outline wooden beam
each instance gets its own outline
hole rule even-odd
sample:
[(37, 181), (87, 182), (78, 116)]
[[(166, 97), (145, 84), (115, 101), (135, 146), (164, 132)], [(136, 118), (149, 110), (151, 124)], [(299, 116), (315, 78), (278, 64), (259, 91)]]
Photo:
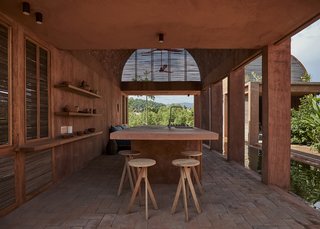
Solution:
[(262, 170), (262, 181), (267, 184), (279, 186), (281, 188), (288, 190), (290, 186), (290, 139), (291, 129), (290, 116), (291, 94), (290, 90), (291, 84), (291, 78), (290, 67), (291, 65), (290, 40), (288, 40), (276, 46), (268, 46), (263, 49), (262, 66), (263, 73), (262, 96), (263, 143)]
[(121, 88), (122, 92), (128, 95), (196, 95), (200, 93), (201, 87), (201, 82), (122, 82), (121, 84)]
[(235, 161), (241, 164), (244, 164), (244, 146), (245, 142), (244, 133), (244, 117), (245, 113), (244, 106), (244, 101), (245, 97), (244, 93), (245, 89), (244, 80), (244, 67), (235, 71), (231, 72), (228, 81), (228, 142), (227, 159), (230, 160)]

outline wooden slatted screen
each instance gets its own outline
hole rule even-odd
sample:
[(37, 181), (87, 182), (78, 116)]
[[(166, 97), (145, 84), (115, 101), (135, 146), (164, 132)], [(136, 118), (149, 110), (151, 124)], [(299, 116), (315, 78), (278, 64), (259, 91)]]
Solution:
[(26, 41), (26, 107), (26, 136), (27, 140), (35, 139), (40, 138), (44, 138), (49, 136), (49, 119), (48, 117), (49, 113), (48, 92), (48, 52), (27, 39)]
[(47, 137), (49, 132), (48, 127), (49, 120), (48, 117), (48, 111), (49, 107), (48, 100), (48, 55), (47, 51), (41, 48), (40, 49), (40, 99), (40, 138)]
[(9, 125), (9, 71), (8, 65), (9, 57), (9, 38), (8, 40), (9, 33), (8, 28), (0, 24), (0, 145), (10, 144), (9, 143), (10, 138)]
[[(200, 74), (198, 66), (193, 58), (186, 49), (177, 49), (173, 51), (162, 50), (142, 49), (137, 49), (130, 57), (127, 61), (123, 69), (122, 77), (122, 81), (190, 81), (200, 81)], [(166, 71), (159, 71), (163, 65), (167, 65)]]
[(1, 156), (0, 159), (0, 209), (3, 209), (15, 204), (16, 200), (15, 183), (15, 168), (14, 170), (15, 164), (14, 155), (9, 155), (11, 156)]
[(31, 152), (26, 154), (25, 163), (25, 168), (26, 194), (28, 195), (38, 190), (49, 183), (52, 182), (52, 153), (51, 149), (39, 152)]

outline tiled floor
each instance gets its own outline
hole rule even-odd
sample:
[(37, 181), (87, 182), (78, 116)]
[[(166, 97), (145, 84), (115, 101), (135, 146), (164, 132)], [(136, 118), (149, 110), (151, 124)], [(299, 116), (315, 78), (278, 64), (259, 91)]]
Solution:
[(181, 202), (179, 203), (176, 214), (170, 215), (170, 209), (174, 196), (176, 185), (156, 185), (152, 184), (160, 210), (153, 210), (150, 205), (150, 218), (147, 222), (144, 217), (144, 208), (136, 204), (131, 214), (126, 214), (126, 209), (130, 196), (129, 188), (127, 185), (124, 193), (118, 198), (116, 194), (122, 166), (122, 159), (118, 156), (102, 156), (93, 161), (85, 168), (64, 180), (47, 191), (41, 194), (10, 214), (0, 220), (0, 228), (98, 228), (157, 228), (161, 229), (170, 228), (255, 228), (259, 229), (272, 228), (320, 228), (320, 213), (306, 206), (294, 197), (277, 189), (268, 187), (253, 177), (243, 168), (233, 163), (229, 163), (214, 152), (206, 152), (204, 156), (204, 185), (206, 192), (200, 199), (203, 211), (200, 215), (197, 214), (192, 203), (189, 208), (190, 220), (187, 224), (184, 220), (184, 215)]

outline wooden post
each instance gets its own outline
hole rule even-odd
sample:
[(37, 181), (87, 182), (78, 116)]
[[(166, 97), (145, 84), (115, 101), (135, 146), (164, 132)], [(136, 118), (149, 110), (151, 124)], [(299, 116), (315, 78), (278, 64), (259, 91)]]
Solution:
[(290, 185), (290, 137), (291, 127), (290, 123), (291, 83), (290, 70), (291, 64), (290, 39), (276, 46), (268, 46), (263, 49), (263, 63), (262, 67), (263, 71), (262, 107), (263, 133), (263, 143), (262, 148), (263, 152), (262, 165), (262, 181), (266, 184), (275, 185), (287, 190), (289, 189)]
[(222, 150), (223, 139), (223, 135), (222, 131), (223, 127), (223, 98), (222, 85), (222, 81), (220, 81), (216, 83), (211, 85), (211, 92), (209, 96), (211, 96), (211, 118), (210, 116), (211, 122), (211, 131), (215, 132), (219, 134), (219, 138), (218, 140), (210, 141), (212, 145), (210, 145), (212, 149), (222, 153), (223, 149)]
[(244, 133), (244, 117), (245, 111), (244, 102), (245, 98), (244, 91), (245, 87), (244, 82), (244, 68), (240, 68), (230, 73), (230, 75), (228, 78), (228, 148), (227, 159), (230, 160), (235, 161), (241, 164), (244, 164), (244, 146), (245, 142)]
[(194, 95), (194, 126), (200, 128), (201, 128), (201, 110), (200, 95)]
[(259, 129), (259, 83), (257, 82), (252, 82), (248, 83), (248, 145), (252, 145), (258, 143)]

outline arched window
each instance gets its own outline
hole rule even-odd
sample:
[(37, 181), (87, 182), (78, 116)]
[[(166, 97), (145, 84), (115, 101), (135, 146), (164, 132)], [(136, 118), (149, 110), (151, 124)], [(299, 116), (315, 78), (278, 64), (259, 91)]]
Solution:
[(127, 61), (124, 67), (122, 75), (122, 81), (190, 81), (200, 81), (200, 73), (197, 65), (195, 61), (188, 51), (184, 49), (138, 49), (133, 53)]

